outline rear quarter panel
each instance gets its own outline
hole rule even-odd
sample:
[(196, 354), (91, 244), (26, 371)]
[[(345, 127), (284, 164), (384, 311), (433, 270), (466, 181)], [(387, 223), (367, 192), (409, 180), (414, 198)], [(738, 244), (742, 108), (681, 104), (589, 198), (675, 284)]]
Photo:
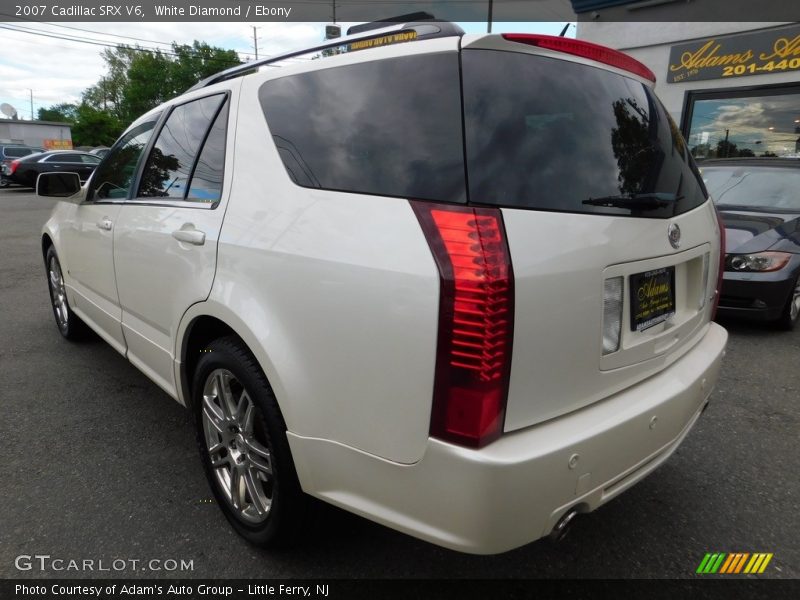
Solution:
[(253, 77), (244, 80), (237, 126), (237, 152), (231, 197), (220, 236), (216, 278), (208, 304), (225, 312), (230, 326), (245, 328), (245, 337), (273, 386), (289, 430), (301, 436), (328, 439), (398, 462), (412, 463), (423, 455), (428, 435), (436, 350), (439, 280), (436, 265), (414, 214), (407, 200), (302, 188), (291, 182), (275, 148), (257, 98), (257, 89), (264, 79)]

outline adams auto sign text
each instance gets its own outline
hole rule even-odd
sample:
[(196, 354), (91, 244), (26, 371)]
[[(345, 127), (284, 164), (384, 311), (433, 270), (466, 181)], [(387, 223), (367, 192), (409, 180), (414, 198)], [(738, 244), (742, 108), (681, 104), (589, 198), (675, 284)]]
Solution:
[(735, 77), (800, 70), (800, 26), (793, 26), (784, 28), (742, 35), (710, 38), (671, 47), (667, 83), (673, 83)]

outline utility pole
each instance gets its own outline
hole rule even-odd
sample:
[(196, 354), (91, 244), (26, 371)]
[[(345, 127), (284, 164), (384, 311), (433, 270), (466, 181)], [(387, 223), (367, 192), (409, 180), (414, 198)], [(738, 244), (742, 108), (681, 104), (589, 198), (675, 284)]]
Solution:
[(491, 33), (492, 31), (493, 6), (493, 0), (488, 0), (488, 5), (487, 28), (487, 33)]
[(258, 27), (254, 26), (252, 26), (253, 32), (254, 48), (255, 56), (255, 60), (258, 60), (258, 44), (257, 31)]
[(33, 90), (29, 88), (30, 94), (30, 103), (31, 121), (35, 120), (35, 116), (33, 110)]

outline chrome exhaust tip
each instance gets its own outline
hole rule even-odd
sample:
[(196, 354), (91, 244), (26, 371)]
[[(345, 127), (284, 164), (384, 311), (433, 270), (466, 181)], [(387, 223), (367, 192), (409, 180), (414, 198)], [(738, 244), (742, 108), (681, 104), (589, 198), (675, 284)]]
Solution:
[(567, 511), (561, 518), (554, 527), (549, 536), (549, 539), (554, 542), (561, 542), (566, 536), (570, 528), (570, 525), (579, 513), (575, 508)]

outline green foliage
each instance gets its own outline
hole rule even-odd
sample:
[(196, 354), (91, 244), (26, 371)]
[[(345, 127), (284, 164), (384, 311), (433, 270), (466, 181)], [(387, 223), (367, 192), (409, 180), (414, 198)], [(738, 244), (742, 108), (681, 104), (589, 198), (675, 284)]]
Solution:
[(77, 105), (69, 103), (61, 103), (47, 108), (39, 108), (37, 117), (39, 120), (70, 123), (74, 122), (76, 118)]
[(103, 55), (108, 71), (107, 75), (99, 82), (85, 91), (83, 98), (85, 103), (98, 109), (107, 110), (123, 123), (128, 124), (146, 112), (163, 102), (182, 93), (203, 78), (240, 63), (235, 51), (213, 47), (195, 40), (191, 46), (174, 44), (170, 53), (137, 50), (125, 47), (104, 50)]
[(106, 111), (99, 110), (83, 102), (76, 110), (76, 118), (72, 128), (73, 146), (111, 146), (124, 128), (121, 122), (112, 114)]
[(110, 146), (127, 126), (138, 117), (164, 102), (182, 93), (202, 79), (227, 68), (241, 63), (235, 51), (210, 46), (204, 42), (194, 41), (192, 45), (173, 44), (170, 52), (150, 51), (121, 46), (103, 51), (102, 55), (107, 67), (107, 73), (99, 82), (85, 90), (80, 105), (64, 103), (39, 110), (39, 119), (72, 123), (73, 145), (78, 146)]

